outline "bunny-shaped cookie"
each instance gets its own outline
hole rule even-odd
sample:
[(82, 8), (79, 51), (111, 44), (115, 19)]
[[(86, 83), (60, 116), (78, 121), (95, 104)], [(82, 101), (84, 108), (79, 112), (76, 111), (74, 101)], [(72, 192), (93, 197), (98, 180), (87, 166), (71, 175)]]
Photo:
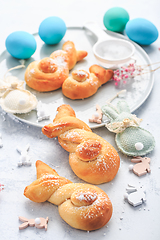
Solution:
[(126, 155), (136, 157), (145, 155), (153, 150), (155, 146), (155, 142), (154, 138), (151, 134), (151, 133), (139, 127), (139, 125), (141, 121), (141, 119), (137, 118), (136, 115), (131, 114), (130, 111), (129, 107), (126, 101), (122, 100), (117, 103), (117, 108), (112, 105), (111, 103), (107, 103), (106, 105), (102, 107), (102, 112), (110, 119), (110, 123), (106, 125), (109, 131), (117, 133), (116, 134), (115, 141), (120, 151)]
[(140, 205), (144, 202), (146, 201), (146, 196), (145, 192), (144, 187), (136, 187), (129, 184), (128, 183), (128, 188), (126, 189), (127, 193), (124, 195), (124, 199), (127, 199), (129, 203), (135, 207)]
[(20, 216), (19, 219), (19, 220), (23, 222), (19, 227), (19, 231), (20, 230), (27, 228), (29, 226), (34, 227), (34, 226), (39, 229), (45, 228), (45, 230), (47, 230), (48, 216), (46, 219), (44, 218), (28, 219), (24, 217)]
[(139, 157), (131, 159), (131, 162), (136, 163), (132, 168), (133, 172), (137, 175), (140, 176), (144, 175), (148, 172), (149, 173), (151, 172), (149, 162), (150, 164), (150, 158), (146, 157), (142, 158), (143, 157)]

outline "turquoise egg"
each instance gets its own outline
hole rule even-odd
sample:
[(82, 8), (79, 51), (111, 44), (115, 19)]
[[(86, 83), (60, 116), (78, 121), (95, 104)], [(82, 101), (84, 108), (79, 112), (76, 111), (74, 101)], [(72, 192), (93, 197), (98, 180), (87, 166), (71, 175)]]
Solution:
[(151, 22), (150, 21), (143, 18), (135, 18), (137, 19), (130, 20), (126, 25), (125, 31), (127, 36), (133, 41), (136, 42), (141, 45), (149, 45), (153, 43), (157, 39), (159, 34), (157, 29), (155, 25)]
[(62, 39), (64, 36), (66, 32), (66, 25), (64, 21), (61, 18), (54, 16), (46, 18), (42, 21), (39, 27), (39, 32), (38, 32), (40, 37), (45, 43), (49, 45), (53, 45), (59, 43)]
[(18, 59), (27, 59), (31, 57), (34, 53), (36, 51), (37, 45), (35, 38), (30, 33), (23, 31), (18, 31), (11, 33), (7, 38), (5, 42), (6, 48), (9, 53), (14, 57)]
[(105, 14), (103, 18), (103, 21), (104, 25), (107, 29), (108, 30), (115, 32), (123, 32), (123, 31), (125, 28), (126, 24), (129, 20), (129, 16), (128, 12), (124, 9), (120, 7), (114, 7), (110, 9), (105, 13)]

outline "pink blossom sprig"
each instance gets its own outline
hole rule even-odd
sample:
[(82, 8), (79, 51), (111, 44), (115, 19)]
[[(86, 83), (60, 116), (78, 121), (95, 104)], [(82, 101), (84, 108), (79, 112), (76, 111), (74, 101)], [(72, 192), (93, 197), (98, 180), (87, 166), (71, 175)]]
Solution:
[[(118, 69), (114, 70), (114, 74), (112, 80), (115, 81), (115, 86), (117, 86), (121, 83), (126, 84), (127, 82), (127, 80), (135, 78), (137, 76), (150, 72), (152, 72), (160, 68), (160, 66), (159, 66), (156, 68), (152, 70), (147, 70), (145, 69), (151, 65), (153, 64), (141, 65), (136, 65), (136, 61), (133, 63), (129, 63), (128, 65), (124, 66), (122, 66)], [(157, 64), (156, 62), (155, 64)]]

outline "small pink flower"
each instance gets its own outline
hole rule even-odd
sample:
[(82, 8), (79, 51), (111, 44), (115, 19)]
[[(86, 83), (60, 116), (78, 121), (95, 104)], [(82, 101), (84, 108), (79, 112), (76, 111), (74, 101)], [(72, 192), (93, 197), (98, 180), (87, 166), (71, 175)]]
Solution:
[(2, 184), (0, 184), (0, 190), (1, 192), (4, 188), (4, 185)]

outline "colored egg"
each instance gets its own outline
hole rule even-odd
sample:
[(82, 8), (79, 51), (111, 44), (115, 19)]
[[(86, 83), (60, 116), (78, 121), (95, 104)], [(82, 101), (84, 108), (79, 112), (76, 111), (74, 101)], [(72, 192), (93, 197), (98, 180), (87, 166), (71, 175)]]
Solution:
[(18, 59), (27, 59), (31, 57), (34, 53), (36, 51), (37, 45), (35, 38), (30, 33), (23, 31), (18, 31), (11, 33), (7, 38), (5, 42), (6, 48), (9, 53), (14, 57)]
[(127, 36), (133, 41), (134, 41), (141, 45), (149, 45), (152, 43), (157, 39), (159, 34), (157, 29), (155, 25), (151, 22), (148, 20), (141, 18), (135, 18), (137, 19), (130, 20), (126, 25), (125, 31)]
[(115, 32), (123, 32), (123, 31), (125, 28), (126, 24), (129, 20), (129, 16), (128, 12), (124, 9), (120, 7), (114, 7), (110, 9), (105, 13), (105, 14), (103, 18), (103, 21), (104, 25), (107, 29), (108, 30)]
[(54, 16), (46, 18), (42, 21), (39, 27), (39, 35), (42, 40), (47, 44), (49, 45), (53, 45), (59, 43), (62, 39), (64, 36), (66, 32), (66, 25), (64, 21), (61, 18)]

